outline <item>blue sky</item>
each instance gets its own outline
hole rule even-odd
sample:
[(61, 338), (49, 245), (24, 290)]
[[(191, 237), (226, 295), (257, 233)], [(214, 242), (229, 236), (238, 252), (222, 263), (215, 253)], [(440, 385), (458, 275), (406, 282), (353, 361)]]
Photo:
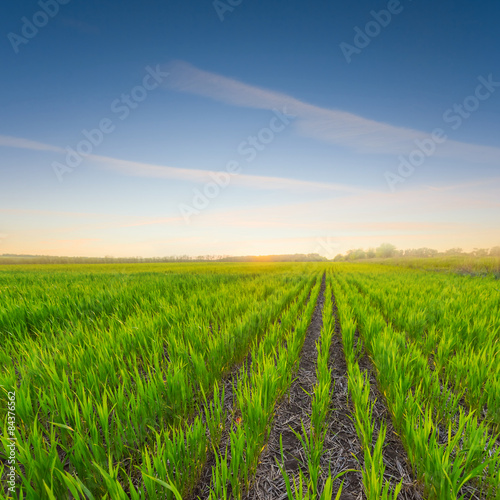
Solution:
[(468, 249), (500, 245), (500, 148), (498, 144), (500, 105), (499, 35), (500, 4), (492, 0), (480, 3), (445, 0), (441, 2), (401, 0), (336, 2), (234, 1), (137, 1), (25, 0), (5, 6), (0, 22), (2, 74), (0, 86), (0, 253), (17, 253), (97, 256), (304, 253), (318, 252), (329, 257), (351, 248), (375, 246), (388, 240), (401, 248), (428, 246), (440, 249), (459, 246)]

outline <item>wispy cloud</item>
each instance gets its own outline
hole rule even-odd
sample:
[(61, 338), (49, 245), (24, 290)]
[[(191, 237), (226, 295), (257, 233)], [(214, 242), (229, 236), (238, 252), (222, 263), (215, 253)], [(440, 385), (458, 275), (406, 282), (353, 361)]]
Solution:
[(500, 177), (492, 177), (494, 178), (480, 179), (475, 181), (457, 184), (441, 186), (440, 187), (431, 185), (427, 186), (429, 190), (440, 191), (451, 191), (455, 190), (466, 189), (481, 186), (485, 186), (489, 187), (496, 186), (500, 183)]
[[(107, 168), (128, 175), (142, 177), (173, 179), (196, 182), (206, 182), (212, 180), (211, 175), (216, 172), (199, 169), (190, 169), (162, 166), (144, 163), (122, 160), (103, 156), (91, 155), (88, 158), (100, 163)], [(231, 184), (243, 187), (262, 190), (289, 190), (293, 189), (306, 190), (320, 190), (337, 191), (353, 193), (368, 193), (368, 190), (348, 185), (333, 183), (316, 182), (282, 177), (260, 176), (243, 174), (231, 175)]]
[(40, 216), (44, 217), (49, 216), (57, 216), (74, 218), (89, 217), (99, 218), (106, 214), (95, 213), (75, 212), (60, 211), (39, 209), (20, 209), (0, 208), (0, 214), (15, 215), (19, 215)]
[[(182, 61), (176, 61), (168, 65), (169, 77), (165, 84), (170, 89), (202, 96), (234, 106), (261, 109), (286, 109), (288, 113), (296, 116), (294, 123), (296, 131), (302, 135), (335, 144), (349, 147), (359, 152), (381, 154), (408, 154), (416, 147), (414, 140), (428, 138), (432, 131), (426, 132), (404, 127), (397, 126), (369, 119), (345, 111), (322, 108), (305, 102), (285, 94), (260, 88), (220, 75), (202, 70)], [(437, 157), (493, 163), (500, 161), (500, 148), (460, 142), (448, 140), (445, 144), (441, 144), (434, 153)], [(436, 128), (443, 127), (443, 123), (436, 123)]]
[[(209, 170), (182, 168), (158, 165), (121, 159), (105, 156), (91, 154), (83, 156), (88, 160), (98, 163), (102, 167), (124, 175), (147, 178), (166, 179), (171, 179), (198, 183), (202, 183), (213, 180), (211, 174), (217, 173)], [(332, 192), (363, 193), (368, 193), (368, 190), (354, 186), (335, 183), (316, 182), (292, 178), (239, 174), (231, 176), (231, 184), (242, 187), (261, 190), (324, 190)], [(8, 136), (0, 136), (0, 146), (12, 147), (31, 150), (47, 151), (66, 154), (64, 149), (54, 146), (33, 141), (27, 139)]]
[(463, 228), (471, 222), (467, 219), (465, 222), (461, 214), (465, 212), (471, 213), (477, 210), (482, 214), (481, 225), (475, 219), (474, 226), (498, 227), (498, 216), (500, 203), (493, 193), (497, 193), (499, 184), (493, 185), (491, 192), (485, 195), (481, 187), (481, 182), (476, 186), (458, 185), (442, 191), (425, 188), (414, 189), (388, 196), (384, 193), (373, 192), (368, 195), (354, 194), (336, 198), (331, 197), (309, 201), (302, 201), (275, 206), (264, 206), (229, 210), (224, 209), (214, 210), (205, 215), (202, 222), (194, 222), (194, 225), (201, 224), (205, 227), (225, 227), (281, 230), (322, 231), (328, 230), (333, 234), (369, 234), (375, 232), (411, 234), (430, 233), (437, 235), (444, 231), (460, 235)]
[(66, 152), (63, 148), (34, 141), (28, 139), (15, 137), (11, 136), (6, 136), (0, 135), (0, 146), (13, 148), (33, 150), (42, 151), (47, 151), (59, 153), (64, 153)]

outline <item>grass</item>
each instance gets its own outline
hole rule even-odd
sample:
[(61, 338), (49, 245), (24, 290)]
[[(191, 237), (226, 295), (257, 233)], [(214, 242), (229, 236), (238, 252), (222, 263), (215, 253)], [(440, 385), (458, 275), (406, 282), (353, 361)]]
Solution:
[[(387, 444), (386, 423), (375, 424), (370, 381), (357, 363), (364, 353), (372, 360), (379, 390), (414, 472), (429, 499), (456, 499), (473, 490), (489, 498), (500, 498), (500, 452), (494, 445), (500, 431), (500, 294), (495, 276), (434, 272), (430, 269), (458, 271), (465, 261), (453, 258), (393, 261), (382, 264), (117, 264), (0, 267), (0, 418), (3, 429), (0, 444), (0, 473), (5, 497), (34, 499), (91, 498), (174, 499), (187, 497), (199, 483), (210, 456), (213, 460), (209, 498), (241, 499), (252, 486), (259, 461), (270, 434), (277, 405), (286, 396), (296, 372), (305, 336), (319, 295), (321, 275), (327, 274), (322, 330), (317, 345), (316, 383), (311, 394), (311, 412), (297, 436), (307, 458), (296, 479), (288, 477), (282, 467), (288, 498), (332, 499), (335, 478), (321, 463), (334, 388), (328, 363), (336, 323), (332, 313), (332, 294), (336, 298), (347, 365), (352, 418), (364, 456), (360, 464), (366, 498), (397, 498), (402, 484), (387, 476), (382, 452)], [(10, 427), (16, 438), (16, 492), (6, 490)], [(225, 405), (224, 379), (242, 362), (233, 390), (234, 404), (231, 412)], [(491, 258), (467, 263), (467, 273), (498, 272), (498, 262)]]

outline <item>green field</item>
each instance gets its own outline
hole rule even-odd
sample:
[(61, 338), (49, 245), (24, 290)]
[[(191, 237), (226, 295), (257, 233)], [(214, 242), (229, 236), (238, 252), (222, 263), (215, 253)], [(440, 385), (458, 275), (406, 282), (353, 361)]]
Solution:
[(2, 439), (0, 471), (4, 498), (53, 499), (155, 499), (296, 498), (311, 499), (358, 498), (500, 499), (500, 281), (481, 263), (478, 276), (462, 273), (456, 265), (442, 266), (447, 272), (425, 269), (416, 261), (409, 265), (361, 263), (211, 264), (149, 264), (0, 266), (0, 372)]

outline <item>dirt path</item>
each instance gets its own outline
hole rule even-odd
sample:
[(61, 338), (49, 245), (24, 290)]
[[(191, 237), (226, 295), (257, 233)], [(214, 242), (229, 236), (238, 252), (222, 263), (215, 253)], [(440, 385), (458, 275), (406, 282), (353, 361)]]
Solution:
[[(307, 393), (311, 393), (316, 382), (317, 351), (316, 343), (320, 337), (322, 325), (322, 311), (324, 306), (326, 282), (324, 275), (320, 291), (302, 350), (297, 374), (288, 394), (277, 406), (268, 444), (261, 457), (254, 484), (244, 500), (278, 500), (287, 498), (284, 480), (277, 463), (280, 458), (280, 437), (282, 438), (286, 470), (290, 477), (297, 477), (299, 468), (306, 472), (306, 458), (302, 445), (291, 429), (300, 433), (302, 421), (307, 431), (310, 427), (311, 399)], [(356, 469), (356, 472), (348, 472), (334, 483), (334, 496), (343, 480), (344, 484), (341, 500), (363, 500), (364, 496), (360, 469), (363, 465), (363, 454), (354, 424), (351, 419), (352, 413), (348, 398), (347, 367), (342, 342), (341, 326), (338, 319), (337, 307), (334, 296), (332, 313), (335, 317), (335, 333), (332, 338), (329, 363), (332, 375), (332, 410), (321, 462), (324, 473), (320, 480), (319, 491), (321, 491), (330, 469), (333, 476), (348, 469)], [(375, 439), (382, 421), (387, 424), (386, 446), (384, 452), (384, 461), (386, 465), (385, 479), (395, 485), (403, 478), (403, 488), (399, 496), (400, 500), (419, 500), (423, 499), (416, 484), (413, 480), (404, 449), (394, 429), (383, 399), (377, 388), (374, 369), (369, 358), (365, 355), (359, 362), (361, 369), (369, 373), (372, 397), (376, 400), (374, 411), (376, 423)], [(233, 384), (237, 384), (238, 374), (236, 370), (224, 381), (225, 391), (225, 407), (227, 411), (226, 429), (230, 429), (234, 417), (233, 404)], [(214, 460), (213, 455), (207, 463), (198, 487), (191, 498), (207, 498), (211, 481), (211, 470)], [(228, 432), (220, 445), (220, 450), (225, 450), (229, 440)], [(244, 365), (250, 370), (251, 360), (250, 354)]]
[[(234, 388), (237, 387), (242, 367), (244, 367), (249, 374), (252, 368), (252, 350), (250, 349), (245, 360), (234, 367), (230, 374), (226, 375), (219, 383), (220, 387), (224, 387), (224, 400), (223, 407), (226, 414), (225, 429), (219, 447), (219, 455), (223, 455), (227, 451), (230, 458), (230, 431), (233, 426), (236, 415), (235, 410), (237, 406), (234, 393)], [(212, 467), (216, 465), (215, 454), (211, 452), (203, 469), (203, 471), (197, 485), (187, 500), (196, 500), (208, 498), (210, 491), (212, 476)], [(310, 300), (312, 290), (312, 286), (303, 306), (305, 308)], [(259, 344), (265, 337), (265, 333), (259, 338)], [(281, 325), (281, 315), (276, 321)], [(298, 298), (301, 292), (295, 297)], [(281, 314), (285, 313), (284, 309)]]
[(387, 427), (387, 431), (383, 453), (384, 466), (386, 467), (384, 475), (385, 480), (395, 485), (401, 481), (404, 483), (398, 499), (403, 500), (422, 500), (423, 498), (421, 489), (413, 475), (412, 470), (406, 452), (402, 443), (394, 428), (391, 417), (386, 406), (385, 400), (378, 388), (373, 365), (366, 353), (359, 362), (360, 371), (366, 371), (369, 377), (371, 387), (370, 390), (371, 400), (375, 402), (373, 412), (375, 423), (374, 441), (377, 438), (381, 423), (384, 421)]
[(246, 498), (248, 500), (276, 500), (286, 498), (285, 484), (276, 460), (280, 458), (280, 436), (282, 436), (285, 462), (285, 468), (291, 476), (298, 472), (301, 462), (305, 462), (304, 451), (300, 442), (294, 434), (291, 429), (301, 433), (301, 421), (308, 429), (311, 410), (311, 397), (304, 391), (311, 392), (316, 382), (316, 374), (317, 354), (316, 343), (319, 339), (323, 322), (322, 317), (326, 279), (324, 274), (315, 309), (309, 326), (301, 353), (298, 372), (294, 381), (291, 386), (289, 393), (276, 409), (273, 426), (267, 446), (261, 457), (261, 462), (257, 470), (255, 482)]
[(362, 477), (359, 464), (363, 464), (363, 454), (360, 442), (353, 422), (350, 417), (353, 414), (348, 402), (348, 389), (347, 366), (342, 341), (341, 327), (338, 319), (337, 308), (334, 296), (333, 299), (333, 314), (335, 318), (335, 333), (333, 337), (330, 352), (329, 366), (331, 370), (333, 391), (332, 396), (333, 411), (331, 417), (329, 430), (326, 438), (324, 450), (324, 466), (330, 466), (333, 477), (344, 470), (356, 469), (356, 472), (348, 472), (334, 483), (334, 494), (336, 494), (342, 482), (344, 482), (341, 500), (356, 500), (364, 498), (363, 494)]

